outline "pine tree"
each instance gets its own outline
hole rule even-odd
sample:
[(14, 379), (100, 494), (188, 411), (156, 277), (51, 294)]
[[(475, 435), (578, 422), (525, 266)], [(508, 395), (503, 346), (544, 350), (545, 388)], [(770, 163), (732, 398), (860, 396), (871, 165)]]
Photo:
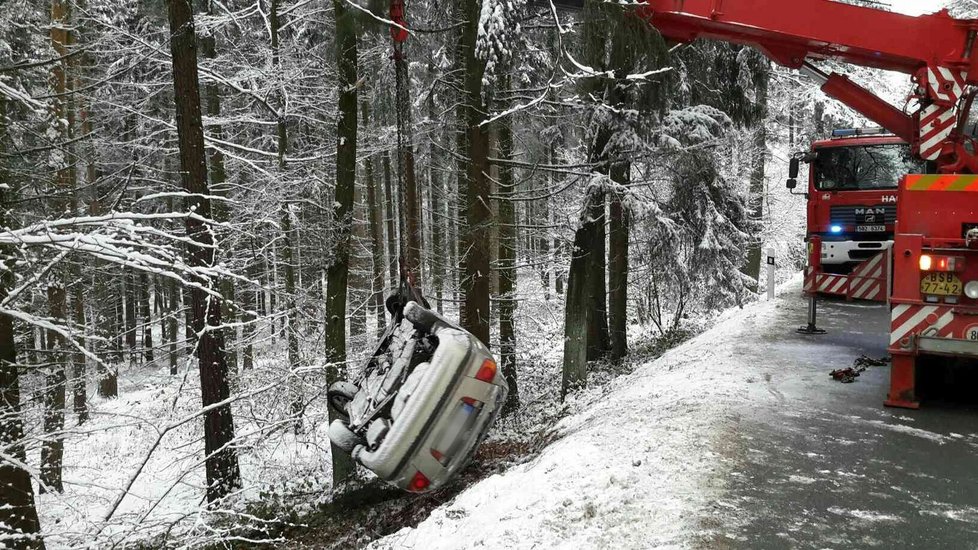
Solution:
[[(198, 244), (188, 245), (188, 264), (193, 267), (209, 267), (214, 261), (213, 236), (204, 220), (211, 218), (211, 209), (208, 194), (207, 173), (197, 66), (193, 8), (188, 0), (168, 0), (168, 5), (177, 129), (180, 146), (181, 177), (185, 191), (190, 194), (185, 200), (187, 209), (200, 217), (186, 217), (186, 234)], [(208, 502), (214, 502), (226, 496), (241, 485), (237, 453), (233, 445), (234, 426), (229, 399), (230, 395), (227, 365), (222, 334), (217, 328), (221, 326), (221, 306), (198, 286), (190, 289), (193, 330), (197, 335), (196, 348), (199, 367), (203, 407), (211, 407), (204, 414), (205, 458)]]
[[(345, 5), (344, 0), (333, 0), (333, 6), (336, 19), (337, 63), (339, 70), (339, 106), (340, 114), (337, 124), (337, 161), (333, 216), (337, 234), (332, 259), (327, 268), (326, 325), (326, 356), (328, 361), (327, 384), (341, 380), (346, 372), (343, 366), (347, 360), (346, 341), (346, 318), (355, 186), (358, 129), (357, 124), (357, 89), (358, 71), (357, 48), (357, 27), (355, 14)], [(331, 448), (334, 485), (339, 485), (347, 481), (354, 471), (351, 458), (333, 444)], [(330, 420), (335, 419), (336, 411), (330, 410)]]

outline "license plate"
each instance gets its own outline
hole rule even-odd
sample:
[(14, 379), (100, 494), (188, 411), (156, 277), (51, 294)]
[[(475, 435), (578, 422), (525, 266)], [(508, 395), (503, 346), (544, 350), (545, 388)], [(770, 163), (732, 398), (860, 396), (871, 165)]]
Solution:
[(857, 232), (876, 233), (880, 233), (885, 232), (885, 225), (859, 225), (855, 228)]
[(920, 289), (921, 293), (927, 295), (955, 296), (962, 295), (963, 285), (960, 279), (952, 273), (938, 272), (927, 274), (921, 279)]
[(432, 456), (444, 466), (448, 466), (472, 440), (474, 434), (472, 432), (483, 406), (481, 402), (464, 398), (453, 411), (451, 418), (441, 431), (432, 439), (434, 443), (430, 449)]

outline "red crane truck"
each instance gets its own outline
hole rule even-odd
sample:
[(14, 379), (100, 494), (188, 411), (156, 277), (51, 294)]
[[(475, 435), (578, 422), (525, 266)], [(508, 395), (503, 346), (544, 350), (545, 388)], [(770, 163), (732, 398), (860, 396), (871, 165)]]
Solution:
[(888, 289), (887, 252), (893, 243), (898, 183), (905, 174), (920, 171), (921, 166), (911, 156), (909, 144), (880, 128), (835, 129), (830, 139), (815, 142), (809, 152), (796, 155), (792, 160), (792, 178), (787, 181), (789, 189), (795, 189), (799, 158), (810, 165), (807, 192), (807, 225), (806, 240), (809, 244), (809, 254), (818, 253), (818, 262), (807, 266), (803, 289), (806, 294), (832, 295), (852, 299), (886, 302)]
[[(805, 72), (821, 84), (821, 89), (909, 144), (913, 157), (927, 163), (927, 175), (906, 175), (899, 184), (892, 262), (891, 328), (890, 347), (893, 361), (887, 406), (918, 407), (916, 371), (927, 366), (920, 358), (935, 356), (961, 360), (978, 359), (978, 175), (978, 143), (968, 122), (978, 80), (978, 20), (955, 19), (947, 11), (916, 17), (827, 0), (643, 0), (636, 11), (670, 41), (687, 42), (701, 37), (754, 46), (777, 63)], [(827, 59), (906, 73), (914, 85), (910, 111), (897, 108), (842, 75), (822, 71), (812, 62)], [(814, 265), (821, 261), (821, 249), (810, 258)]]

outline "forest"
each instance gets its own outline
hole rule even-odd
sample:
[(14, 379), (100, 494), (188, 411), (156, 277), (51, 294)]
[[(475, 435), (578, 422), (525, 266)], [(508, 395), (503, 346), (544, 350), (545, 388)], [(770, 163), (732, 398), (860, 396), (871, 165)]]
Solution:
[[(329, 445), (326, 387), (356, 374), (388, 323), (384, 302), (408, 278), (435, 309), (487, 344), (497, 358), (510, 391), (502, 417), (475, 461), (486, 474), (526, 460), (553, 438), (551, 427), (610, 381), (703, 330), (722, 311), (758, 300), (766, 284), (761, 250), (775, 250), (779, 283), (805, 265), (804, 202), (784, 190), (788, 158), (835, 127), (865, 124), (859, 116), (822, 95), (816, 85), (749, 48), (707, 41), (670, 45), (624, 2), (585, 0), (577, 7), (528, 0), (1, 0), (0, 5), (0, 462), (0, 547), (201, 547), (283, 541), (312, 515), (337, 514), (377, 484)], [(882, 72), (844, 67), (853, 78), (903, 97)], [(386, 533), (352, 526), (357, 546)]]

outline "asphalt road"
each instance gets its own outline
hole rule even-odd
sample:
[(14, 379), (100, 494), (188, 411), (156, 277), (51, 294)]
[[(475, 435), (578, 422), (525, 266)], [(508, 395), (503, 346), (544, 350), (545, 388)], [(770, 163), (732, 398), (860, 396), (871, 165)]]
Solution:
[(871, 367), (852, 385), (830, 381), (829, 371), (851, 365), (858, 356), (884, 357), (888, 318), (887, 307), (839, 302), (821, 304), (819, 325), (829, 333), (818, 337), (795, 335), (794, 328), (805, 323), (805, 302), (800, 298), (787, 301), (779, 314), (784, 326), (764, 342), (744, 342), (737, 353), (766, 367), (762, 381), (775, 399), (733, 412), (717, 455), (727, 468), (722, 494), (705, 523), (713, 534), (706, 547), (758, 549), (812, 548), (907, 548), (940, 549), (978, 548), (978, 407), (929, 402), (919, 411), (883, 408), (888, 382), (888, 367)]

